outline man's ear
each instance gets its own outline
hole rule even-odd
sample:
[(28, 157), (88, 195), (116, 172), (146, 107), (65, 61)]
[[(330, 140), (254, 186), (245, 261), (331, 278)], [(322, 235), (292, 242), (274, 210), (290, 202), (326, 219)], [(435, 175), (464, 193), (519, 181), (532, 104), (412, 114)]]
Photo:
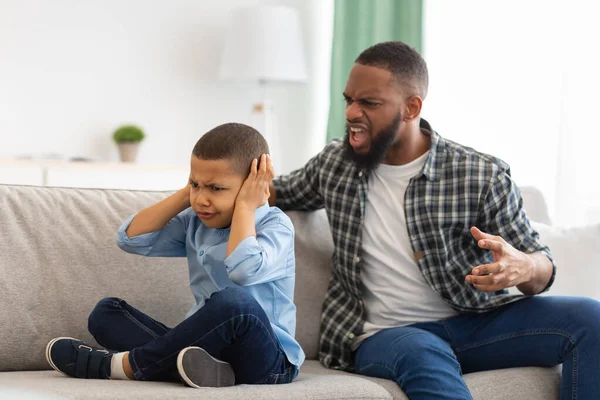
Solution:
[(402, 119), (406, 122), (409, 122), (419, 117), (422, 107), (423, 101), (420, 96), (412, 96), (406, 101), (405, 108), (405, 112)]

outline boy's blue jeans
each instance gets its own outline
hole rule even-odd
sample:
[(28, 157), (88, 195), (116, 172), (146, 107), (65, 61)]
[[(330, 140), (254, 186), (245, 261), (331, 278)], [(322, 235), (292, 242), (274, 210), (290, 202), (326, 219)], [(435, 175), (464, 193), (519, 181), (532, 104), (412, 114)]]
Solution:
[(172, 380), (177, 376), (176, 361), (179, 351), (189, 346), (198, 346), (205, 350), (212, 356), (231, 364), (235, 373), (236, 384), (262, 384), (289, 383), (298, 375), (297, 368), (289, 362), (261, 306), (249, 293), (240, 288), (231, 287), (215, 293), (209, 298), (201, 309), (172, 329), (155, 320), (118, 298), (106, 298), (101, 300), (89, 316), (88, 329), (99, 344), (111, 350), (122, 351), (129, 351), (129, 360), (136, 379), (141, 380)]
[(495, 310), (481, 314), (462, 315), (445, 320), (431, 323), (420, 323), (404, 327), (385, 329), (365, 340), (355, 353), (355, 369), (360, 374), (394, 380), (411, 400), (428, 399), (472, 399), (460, 372), (466, 373), (505, 368), (533, 366), (551, 367), (563, 363), (560, 399), (565, 400), (579, 399), (583, 400), (600, 399), (600, 302), (591, 299), (575, 297), (548, 297), (536, 296), (503, 306)]

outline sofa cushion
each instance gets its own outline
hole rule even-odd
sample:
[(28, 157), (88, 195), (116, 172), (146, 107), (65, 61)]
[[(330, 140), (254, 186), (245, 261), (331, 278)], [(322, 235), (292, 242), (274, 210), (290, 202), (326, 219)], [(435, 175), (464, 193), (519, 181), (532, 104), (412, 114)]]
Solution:
[(297, 324), (296, 335), (308, 359), (317, 359), (321, 313), (322, 306), (331, 274), (331, 260), (333, 253), (333, 243), (325, 210), (310, 212), (291, 211), (287, 212), (295, 227), (296, 280), (294, 300), (297, 306)]
[(171, 327), (182, 320), (193, 301), (188, 286), (187, 264), (185, 259), (165, 258), (145, 258), (124, 253), (116, 246), (116, 230), (127, 216), (165, 197), (167, 193), (8, 186), (0, 185), (0, 290), (3, 295), (0, 310), (0, 371), (45, 369), (49, 368), (44, 356), (45, 345), (53, 337), (66, 335), (92, 341), (87, 329), (87, 317), (98, 300), (108, 296), (122, 297), (136, 307)]
[(541, 191), (535, 187), (525, 186), (520, 188), (521, 196), (523, 200), (523, 205), (527, 213), (528, 218), (532, 221), (541, 222), (547, 224), (551, 224), (551, 220), (549, 214), (547, 204)]
[(149, 382), (135, 382), (104, 380), (87, 380), (70, 378), (53, 371), (37, 371), (33, 372), (0, 372), (0, 389), (26, 391), (30, 399), (46, 399), (47, 395), (49, 400), (66, 399), (89, 400), (96, 399), (100, 400), (109, 399), (121, 400), (142, 399), (167, 399), (256, 400), (307, 399), (322, 400), (329, 399), (350, 400), (354, 399), (369, 400), (387, 400), (393, 398), (383, 387), (357, 376), (300, 374), (292, 384), (278, 385), (241, 385), (224, 388), (209, 388), (193, 389), (177, 383)]
[(546, 294), (551, 295), (584, 296), (600, 300), (600, 224), (566, 228), (551, 226), (541, 223), (533, 222), (532, 226), (540, 235), (540, 241), (549, 247), (554, 258), (557, 269), (556, 279), (553, 285)]
[[(49, 369), (43, 353), (46, 343), (54, 337), (67, 335), (94, 343), (87, 329), (87, 317), (98, 300), (111, 296), (123, 298), (140, 310), (172, 327), (182, 320), (193, 301), (188, 285), (187, 262), (182, 258), (147, 258), (125, 253), (116, 246), (116, 230), (126, 217), (168, 196), (168, 192), (78, 189), (0, 185), (0, 275), (0, 289), (4, 295), (0, 309), (0, 371)], [(296, 229), (296, 279), (295, 300), (298, 308), (296, 336), (309, 358), (316, 358), (321, 308), (330, 274), (330, 262), (333, 247), (324, 210), (310, 213), (289, 212)]]
[[(489, 400), (520, 399), (536, 399), (551, 400), (559, 398), (559, 386), (561, 377), (559, 368), (543, 368), (531, 367), (529, 368), (515, 368), (473, 373), (464, 375), (463, 377), (474, 399)], [(301, 374), (323, 374), (328, 375), (332, 374), (358, 376), (344, 372), (327, 369), (317, 362), (312, 360), (305, 362), (301, 369)], [(392, 395), (394, 400), (408, 400), (406, 396), (394, 381), (368, 377), (363, 377), (382, 386)]]

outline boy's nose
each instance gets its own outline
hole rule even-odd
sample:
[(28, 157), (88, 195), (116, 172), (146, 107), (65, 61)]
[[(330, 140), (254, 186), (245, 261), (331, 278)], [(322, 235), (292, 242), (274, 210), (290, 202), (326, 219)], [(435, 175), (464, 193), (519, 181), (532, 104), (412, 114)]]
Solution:
[(196, 205), (206, 207), (210, 206), (210, 201), (208, 197), (209, 196), (199, 195), (197, 196), (195, 201)]

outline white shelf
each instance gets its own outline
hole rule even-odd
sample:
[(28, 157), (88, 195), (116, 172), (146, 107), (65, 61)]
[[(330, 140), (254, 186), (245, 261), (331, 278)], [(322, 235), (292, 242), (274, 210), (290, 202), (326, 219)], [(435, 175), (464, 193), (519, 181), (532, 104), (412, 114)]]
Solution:
[(0, 160), (0, 184), (16, 184), (40, 186), (55, 186), (85, 188), (148, 190), (177, 190), (186, 184), (189, 174), (189, 168), (174, 166), (101, 162), (36, 161), (20, 160)]

